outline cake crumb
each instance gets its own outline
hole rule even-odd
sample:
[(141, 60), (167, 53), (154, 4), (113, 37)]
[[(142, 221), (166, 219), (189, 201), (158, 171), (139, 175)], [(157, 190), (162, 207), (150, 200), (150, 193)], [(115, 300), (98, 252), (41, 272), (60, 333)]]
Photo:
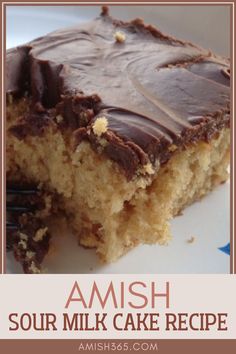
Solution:
[(39, 190), (42, 190), (43, 186), (43, 182), (40, 182), (37, 187)]
[(114, 35), (114, 39), (115, 37), (116, 42), (121, 43), (123, 43), (125, 41), (126, 37), (124, 33), (120, 31), (116, 31)]
[(56, 120), (58, 124), (62, 122), (63, 122), (63, 116), (59, 114), (59, 115), (56, 116)]
[(146, 178), (142, 178), (142, 177), (138, 179), (137, 182), (137, 187), (143, 189), (145, 189), (147, 185), (147, 183)]
[(26, 256), (30, 261), (30, 259), (34, 258), (35, 254), (35, 252), (29, 251), (26, 252)]
[(26, 241), (22, 240), (18, 242), (18, 246), (19, 246), (23, 247), (21, 248), (25, 250), (27, 249), (27, 245)]
[(191, 244), (195, 242), (195, 238), (193, 235), (191, 238), (187, 239), (187, 243)]
[(28, 268), (33, 274), (37, 274), (41, 273), (39, 268), (37, 266), (36, 268), (35, 262), (32, 261), (32, 262), (29, 268)]
[(48, 227), (43, 228), (39, 229), (38, 229), (33, 239), (36, 243), (37, 242), (42, 241), (42, 240), (46, 233), (48, 229)]
[(97, 118), (92, 127), (94, 134), (98, 136), (99, 137), (104, 133), (107, 131), (108, 123), (107, 118), (105, 117), (100, 117), (98, 118)]
[(108, 144), (107, 140), (103, 139), (99, 139), (101, 140), (99, 142), (102, 147), (106, 147)]
[(27, 241), (28, 240), (28, 236), (25, 234), (20, 232), (19, 235), (21, 240)]
[(173, 144), (169, 146), (168, 150), (171, 152), (173, 152), (177, 150), (177, 146), (174, 144)]
[(153, 168), (151, 163), (146, 163), (148, 164), (144, 165), (144, 170), (146, 173), (150, 175), (155, 173), (154, 169)]

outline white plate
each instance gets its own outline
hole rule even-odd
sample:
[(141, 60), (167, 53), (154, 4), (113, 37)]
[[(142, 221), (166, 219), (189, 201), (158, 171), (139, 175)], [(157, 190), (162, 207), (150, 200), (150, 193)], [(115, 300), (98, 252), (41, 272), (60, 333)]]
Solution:
[[(69, 234), (62, 234), (54, 235), (55, 249), (53, 257), (48, 256), (44, 265), (48, 273), (229, 273), (229, 256), (218, 249), (228, 244), (230, 236), (230, 203), (229, 199), (230, 193), (229, 182), (217, 188), (214, 192), (185, 210), (184, 214), (174, 219), (172, 223), (173, 239), (168, 246), (160, 246), (156, 245), (150, 246), (145, 245), (137, 247), (115, 263), (108, 265), (101, 265), (98, 260), (93, 250), (87, 250), (77, 246), (76, 238)], [(173, 7), (127, 7), (125, 12), (123, 7), (115, 7), (112, 12), (125, 19), (142, 15), (147, 22), (163, 24), (162, 28), (176, 35), (186, 39), (196, 41), (201, 45), (209, 47), (221, 54), (228, 55), (229, 45), (229, 30), (226, 24), (229, 16), (228, 10), (221, 7), (220, 13), (217, 7), (199, 7), (194, 9), (189, 7), (182, 8), (171, 6)], [(94, 6), (60, 7), (23, 7), (15, 6), (7, 8), (7, 48), (18, 45), (58, 28), (74, 24), (95, 16), (99, 12), (99, 8)], [(16, 263), (11, 254), (7, 255), (7, 273), (22, 273), (21, 267)], [(192, 237), (196, 238), (193, 243), (186, 242)], [(201, 18), (201, 27), (197, 25)], [(220, 20), (223, 26), (217, 26)], [(221, 28), (221, 33), (216, 32)], [(198, 34), (205, 33), (202, 37)], [(186, 21), (186, 13), (188, 13), (188, 17)], [(187, 36), (182, 35), (187, 32)]]

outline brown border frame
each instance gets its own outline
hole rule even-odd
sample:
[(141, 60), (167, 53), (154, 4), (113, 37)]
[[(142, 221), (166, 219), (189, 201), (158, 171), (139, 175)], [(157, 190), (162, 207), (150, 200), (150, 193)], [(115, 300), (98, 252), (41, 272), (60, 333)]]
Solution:
[[(78, 344), (82, 342), (86, 342), (90, 343), (99, 341), (63, 340), (43, 340), (0, 340), (0, 348), (2, 353), (12, 353), (16, 352), (28, 354), (29, 353), (40, 354), (44, 351), (46, 352), (67, 353), (78, 353)], [(196, 353), (208, 353), (213, 352), (216, 354), (224, 352), (228, 354), (234, 353), (236, 348), (236, 340), (164, 340), (160, 339), (158, 341), (158, 353)], [(236, 249), (234, 239), (234, 200), (235, 192), (234, 188), (235, 184), (235, 155), (233, 150), (234, 146), (232, 146), (231, 161), (231, 196), (230, 200), (231, 212), (231, 245), (235, 245), (231, 249), (230, 267), (231, 273), (235, 274), (236, 264), (235, 254)], [(2, 180), (3, 170), (5, 167), (4, 149), (5, 145), (5, 136), (0, 145), (1, 160), (0, 169), (0, 186), (5, 192), (5, 178)], [(3, 216), (0, 220), (0, 236), (5, 223), (5, 210), (4, 206), (5, 200), (5, 194), (1, 196), (1, 211)], [(234, 77), (234, 64), (235, 62), (233, 46), (235, 42), (232, 30), (231, 44), (231, 59), (232, 57), (231, 67), (232, 77)], [(221, 5), (229, 4), (234, 5), (234, 2), (209, 1), (207, 2), (199, 2), (199, 5), (214, 4)], [(231, 141), (234, 142), (235, 130), (234, 118), (232, 114), (231, 121), (232, 125), (231, 134)], [(234, 114), (234, 82), (231, 88), (232, 92), (231, 109)], [(0, 273), (4, 270), (2, 266), (2, 244), (0, 241)], [(235, 8), (231, 5), (231, 27), (233, 22), (235, 13)], [(4, 123), (2, 118), (0, 128), (1, 137), (4, 135)], [(21, 1), (9, 2), (8, 5), (20, 5)], [(68, 5), (82, 4), (80, 2), (72, 1)], [(162, 2), (163, 5), (173, 5), (177, 2), (165, 3)], [(5, 7), (1, 5), (1, 19), (4, 11)], [(158, 4), (154, 1), (150, 1), (147, 5), (153, 5)], [(95, 351), (83, 351), (83, 353), (95, 353)], [(139, 341), (127, 340), (128, 344)], [(139, 342), (155, 342), (157, 341), (144, 340)], [(1, 71), (1, 81), (3, 84), (3, 71)], [(99, 5), (102, 3), (97, 1), (92, 4)], [(123, 341), (109, 340), (108, 342), (121, 342)], [(31, 1), (25, 1), (25, 5), (32, 3)], [(60, 5), (66, 4), (61, 0), (59, 0)], [(190, 4), (190, 1), (184, 1), (183, 4)], [(137, 0), (136, 3), (142, 4), (143, 1)], [(51, 5), (54, 1), (51, 3), (45, 3), (44, 6)], [(1, 42), (1, 51), (4, 44)], [(120, 353), (120, 351), (112, 351), (115, 353)], [(91, 5), (91, 0), (86, 3)], [(3, 26), (5, 27), (5, 15)], [(4, 97), (1, 103), (4, 104)], [(103, 351), (103, 353), (108, 353), (108, 351)], [(113, 0), (108, 2), (112, 4)], [(105, 342), (103, 340), (98, 342)], [(33, 1), (35, 3), (38, 1)]]

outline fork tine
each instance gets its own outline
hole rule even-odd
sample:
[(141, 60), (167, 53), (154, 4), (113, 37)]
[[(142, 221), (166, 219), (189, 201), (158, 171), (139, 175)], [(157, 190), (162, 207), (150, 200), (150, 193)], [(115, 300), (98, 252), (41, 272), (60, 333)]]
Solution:
[(26, 189), (22, 188), (24, 189), (18, 188), (7, 188), (7, 195), (26, 195), (37, 194), (38, 190), (36, 189), (30, 188), (32, 189)]
[(6, 226), (7, 230), (13, 230), (11, 231), (18, 230), (19, 226), (18, 224), (17, 226), (17, 224), (13, 222), (8, 222), (7, 220)]
[[(21, 196), (26, 198), (26, 203), (29, 197), (38, 193), (38, 189), (33, 186), (22, 186), (8, 185), (7, 188), (6, 193), (7, 191), (7, 196), (11, 195), (13, 200), (6, 203), (6, 209), (9, 214), (9, 215), (14, 216), (16, 212), (17, 213), (21, 214), (22, 213), (32, 212), (35, 210), (35, 206), (31, 205), (28, 203), (25, 205), (21, 205), (21, 199), (17, 201), (15, 206), (14, 201), (14, 197)], [(7, 221), (6, 226), (7, 230), (10, 231), (15, 231), (19, 229), (20, 225), (16, 222), (14, 220), (12, 221)]]
[(32, 208), (25, 206), (19, 206), (19, 205), (17, 206), (7, 203), (7, 207), (6, 205), (7, 211), (12, 212), (25, 212), (32, 211), (33, 208)]

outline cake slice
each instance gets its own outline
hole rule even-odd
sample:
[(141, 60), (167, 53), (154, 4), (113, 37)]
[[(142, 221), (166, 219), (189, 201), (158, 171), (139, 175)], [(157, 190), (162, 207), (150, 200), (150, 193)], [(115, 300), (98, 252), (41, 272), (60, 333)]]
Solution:
[(57, 207), (64, 212), (77, 234), (81, 245), (95, 249), (104, 262), (114, 261), (139, 243), (166, 244), (171, 237), (169, 221), (185, 207), (202, 197), (228, 178), (230, 130), (230, 76), (229, 61), (191, 43), (176, 39), (162, 33), (157, 28), (144, 24), (140, 18), (127, 23), (113, 19), (105, 6), (100, 16), (89, 23), (57, 31), (8, 51), (6, 60), (7, 114), (7, 179), (11, 182), (23, 181), (41, 185), (48, 193), (56, 195)]

